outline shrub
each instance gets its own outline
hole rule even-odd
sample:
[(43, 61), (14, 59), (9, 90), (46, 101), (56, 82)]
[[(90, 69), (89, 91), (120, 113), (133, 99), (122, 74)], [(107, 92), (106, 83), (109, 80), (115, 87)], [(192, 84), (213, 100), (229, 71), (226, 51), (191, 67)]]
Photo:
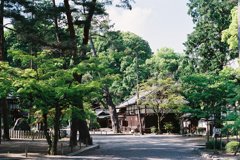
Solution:
[(214, 142), (214, 140), (209, 140), (211, 141), (206, 142), (206, 148), (209, 149), (214, 149), (214, 144), (215, 142), (215, 149), (219, 149), (224, 148), (225, 144), (224, 142), (216, 141)]
[(151, 133), (156, 133), (156, 128), (157, 127), (154, 126), (150, 127)]
[(225, 147), (226, 151), (226, 152), (231, 153), (235, 152), (239, 144), (239, 142), (235, 141), (231, 141), (227, 143)]
[(165, 123), (164, 128), (168, 133), (172, 132), (172, 131), (174, 128), (172, 123)]

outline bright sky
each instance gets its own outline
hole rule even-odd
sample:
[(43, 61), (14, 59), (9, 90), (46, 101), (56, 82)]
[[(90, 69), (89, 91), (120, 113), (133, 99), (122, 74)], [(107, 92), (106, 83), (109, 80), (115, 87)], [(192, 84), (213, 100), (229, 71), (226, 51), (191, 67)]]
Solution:
[[(133, 6), (132, 11), (120, 8), (112, 7), (108, 10), (112, 23), (115, 23), (115, 29), (123, 31), (129, 31), (134, 33), (140, 36), (148, 42), (153, 52), (163, 47), (168, 47), (172, 48), (177, 52), (183, 52), (184, 48), (183, 44), (187, 39), (187, 34), (190, 34), (193, 30), (193, 25), (191, 17), (187, 14), (188, 8), (186, 5), (189, 0), (135, 0), (136, 2)], [(56, 0), (59, 1), (63, 0)]]
[(140, 36), (147, 41), (148, 41), (153, 52), (163, 47), (169, 47), (173, 49), (178, 52), (183, 52), (184, 48), (183, 44), (187, 39), (187, 34), (190, 34), (193, 30), (193, 25), (191, 17), (187, 14), (188, 8), (186, 5), (189, 0), (134, 0), (137, 2), (133, 5), (133, 9), (131, 11), (122, 9), (114, 8), (109, 9), (110, 18), (115, 25), (115, 29), (123, 31), (129, 31), (134, 33)]

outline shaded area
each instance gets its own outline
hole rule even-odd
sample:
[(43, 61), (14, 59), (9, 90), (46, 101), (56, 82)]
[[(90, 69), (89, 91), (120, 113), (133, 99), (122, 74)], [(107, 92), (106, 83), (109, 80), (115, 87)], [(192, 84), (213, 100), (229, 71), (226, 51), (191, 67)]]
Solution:
[[(25, 154), (27, 148), (28, 156), (35, 157), (41, 157), (47, 155), (48, 144), (47, 144), (46, 140), (33, 140), (35, 141), (29, 140), (12, 140), (10, 141), (3, 141), (1, 145), (0, 143), (0, 157), (3, 158), (11, 157), (15, 154), (22, 154), (23, 157), (25, 157)], [(80, 146), (77, 146), (72, 149), (69, 147), (69, 139), (65, 138), (67, 139), (62, 139), (58, 144), (58, 152), (57, 150), (58, 155), (66, 155), (72, 152), (78, 151), (80, 148)], [(86, 146), (83, 144), (81, 144), (81, 149), (82, 149)]]

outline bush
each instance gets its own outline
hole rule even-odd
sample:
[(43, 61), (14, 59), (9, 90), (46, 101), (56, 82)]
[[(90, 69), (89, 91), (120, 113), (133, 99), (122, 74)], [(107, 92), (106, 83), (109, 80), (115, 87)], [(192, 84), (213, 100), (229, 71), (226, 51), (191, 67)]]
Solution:
[[(224, 148), (225, 144), (224, 142), (216, 141), (215, 142), (215, 149), (219, 149)], [(214, 140), (210, 140), (209, 142), (206, 142), (206, 148), (209, 149), (214, 149)]]
[(225, 147), (226, 151), (226, 152), (231, 153), (235, 152), (239, 144), (239, 142), (235, 141), (230, 141), (232, 142), (228, 142)]
[(151, 133), (156, 133), (156, 128), (157, 127), (154, 126), (150, 127)]
[(172, 132), (172, 131), (174, 128), (172, 123), (165, 123), (164, 128), (167, 132), (168, 133)]

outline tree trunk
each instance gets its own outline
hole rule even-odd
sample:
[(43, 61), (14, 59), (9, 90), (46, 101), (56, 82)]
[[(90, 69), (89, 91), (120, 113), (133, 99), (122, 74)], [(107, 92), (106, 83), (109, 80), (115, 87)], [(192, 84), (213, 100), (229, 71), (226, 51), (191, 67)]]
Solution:
[(9, 113), (7, 103), (7, 99), (5, 98), (1, 100), (2, 113), (3, 123), (3, 139), (6, 140), (10, 140), (9, 131), (9, 119), (8, 117)]
[(118, 117), (116, 110), (116, 106), (114, 104), (112, 100), (112, 97), (110, 93), (109, 94), (109, 89), (107, 88), (105, 88), (105, 97), (106, 101), (109, 111), (112, 124), (112, 128), (114, 133), (120, 133), (120, 129)]
[(43, 128), (44, 134), (46, 138), (48, 145), (48, 154), (50, 154), (51, 153), (52, 143), (51, 137), (48, 131), (47, 115), (47, 114), (44, 113), (42, 116), (43, 118), (43, 125), (44, 123)]
[(77, 136), (78, 124), (80, 123), (76, 122), (79, 120), (75, 117), (74, 118), (72, 114), (71, 124), (71, 128), (70, 139), (70, 146), (72, 147), (77, 145)]
[(162, 133), (161, 128), (161, 118), (158, 112), (157, 116), (158, 120), (158, 134), (161, 134)]
[[(89, 39), (89, 33), (91, 25), (92, 18), (94, 14), (96, 7), (96, 0), (92, 0), (92, 4), (88, 9), (88, 13), (86, 14), (86, 18), (83, 29), (83, 39), (81, 49), (81, 57), (77, 57), (77, 49), (76, 36), (73, 23), (73, 19), (71, 13), (70, 5), (69, 4), (69, 0), (64, 0), (64, 4), (65, 6), (67, 19), (68, 23), (68, 27), (70, 35), (70, 38), (72, 42), (73, 47), (73, 62), (75, 65), (86, 56), (87, 50), (86, 50)], [(87, 143), (91, 144), (89, 131), (85, 120), (78, 120), (80, 119), (76, 117), (72, 117), (71, 132), (70, 141), (70, 145), (74, 146), (75, 145), (77, 144), (77, 140), (76, 135), (77, 137), (77, 132), (76, 128), (78, 129), (81, 137), (80, 140), (83, 139), (89, 139)], [(81, 84), (82, 79), (82, 75), (77, 73), (74, 73), (73, 76), (76, 81), (77, 81)], [(82, 109), (83, 113), (83, 101), (81, 101), (79, 107), (79, 109)]]
[(68, 25), (69, 34), (70, 34), (71, 45), (70, 45), (72, 49), (73, 53), (72, 51), (73, 60), (76, 61), (77, 55), (77, 50), (76, 35), (74, 27), (73, 19), (71, 14), (72, 12), (71, 13), (71, 8), (69, 4), (69, 0), (64, 0), (65, 11), (66, 13)]
[(3, 22), (3, 19), (4, 15), (3, 17), (4, 7), (4, 0), (1, 0), (0, 9), (0, 61), (3, 61), (4, 59), (4, 29), (3, 24), (4, 26)]
[(56, 155), (57, 153), (57, 146), (59, 138), (60, 122), (61, 113), (61, 109), (59, 105), (60, 104), (56, 104), (55, 109), (54, 125), (53, 141), (53, 144), (51, 150), (51, 155)]
[(79, 128), (79, 141), (84, 143), (85, 144), (91, 145), (93, 144), (92, 140), (90, 136), (89, 130), (87, 124), (88, 123), (84, 120), (79, 120), (79, 125), (80, 123)]
[(206, 118), (207, 124), (206, 133), (207, 131), (207, 142), (209, 142), (210, 135), (209, 126), (209, 120), (210, 119)]
[[(57, 15), (54, 15), (54, 19), (55, 29), (56, 34), (55, 32), (56, 38), (56, 40), (59, 44), (60, 40), (60, 36), (59, 31), (58, 20)], [(54, 10), (55, 8), (56, 10), (56, 4), (55, 0), (52, 0)]]
[(89, 11), (86, 18), (83, 30), (83, 34), (82, 47), (82, 55), (80, 56), (84, 57), (86, 54), (86, 46), (88, 43), (90, 34), (89, 34), (90, 32), (91, 24), (94, 13), (96, 9), (96, 1), (98, 0), (92, 0), (92, 2), (90, 3), (92, 3), (91, 7), (89, 7), (88, 11), (89, 9)]

